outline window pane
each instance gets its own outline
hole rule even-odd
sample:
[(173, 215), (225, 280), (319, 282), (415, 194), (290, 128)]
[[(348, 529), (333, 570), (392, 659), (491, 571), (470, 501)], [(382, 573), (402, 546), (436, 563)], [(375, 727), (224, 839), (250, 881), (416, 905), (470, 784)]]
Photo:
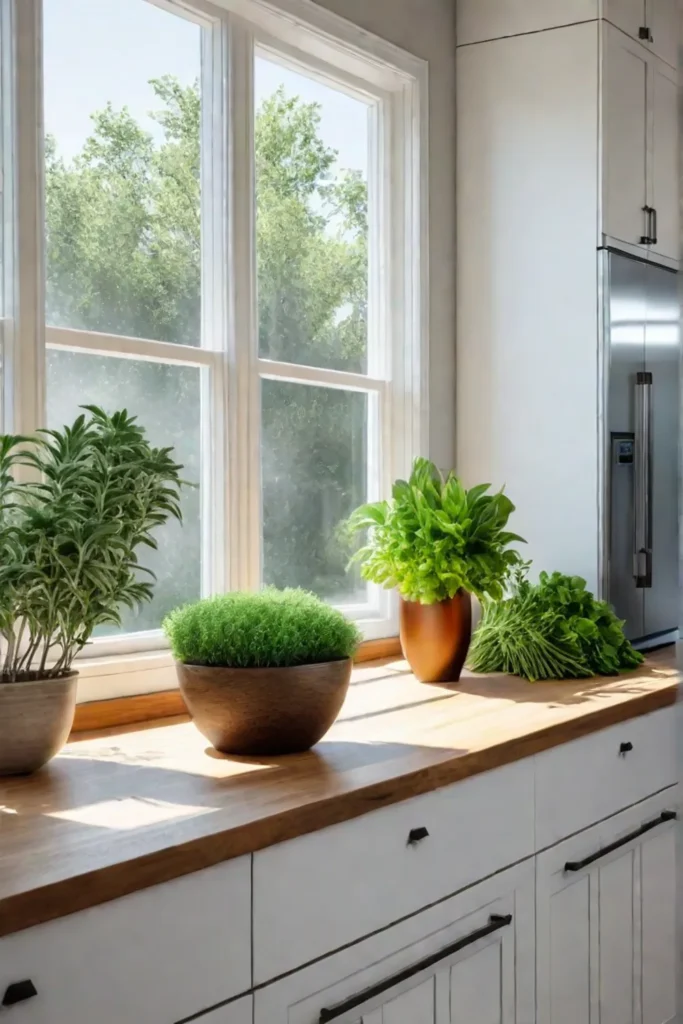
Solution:
[(357, 573), (346, 573), (349, 554), (339, 535), (339, 525), (360, 504), (366, 501), (368, 398), (365, 394), (271, 380), (262, 380), (263, 579), (265, 583), (280, 586), (300, 586), (336, 602), (366, 602), (367, 588)]
[(255, 149), (257, 192), (257, 246), (260, 355), (264, 358), (359, 372), (367, 372), (368, 250), (367, 231), (368, 104), (267, 59), (257, 57), (255, 65)]
[[(162, 364), (55, 350), (49, 350), (47, 356), (48, 425), (57, 429), (74, 421), (82, 403), (99, 405), (109, 413), (124, 408), (137, 417), (155, 446), (174, 446), (178, 462), (183, 464), (183, 478), (196, 486), (199, 482), (200, 463), (200, 372), (198, 368)], [(158, 551), (144, 548), (138, 552), (142, 564), (156, 573), (157, 579), (154, 601), (143, 606), (138, 615), (124, 611), (124, 633), (158, 628), (164, 616), (177, 605), (200, 596), (201, 541), (200, 536), (200, 494), (196, 487), (184, 489), (182, 500), (184, 526), (172, 520), (157, 532)], [(97, 631), (101, 634), (112, 633), (112, 628)]]
[(201, 30), (197, 25), (143, 0), (44, 0), (44, 48), (46, 147), (47, 322), (52, 325), (194, 345), (200, 344), (200, 104), (199, 95)]

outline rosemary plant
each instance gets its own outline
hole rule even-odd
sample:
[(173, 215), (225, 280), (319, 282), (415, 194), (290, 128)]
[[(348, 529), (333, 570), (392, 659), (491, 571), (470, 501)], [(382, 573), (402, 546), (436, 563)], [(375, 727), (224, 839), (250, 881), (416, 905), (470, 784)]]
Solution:
[(137, 552), (140, 546), (157, 547), (153, 533), (171, 517), (181, 520), (179, 501), (181, 467), (172, 460), (172, 449), (151, 447), (143, 428), (124, 410), (110, 416), (95, 406), (88, 406), (72, 425), (59, 430), (41, 430), (31, 439), (13, 435), (0, 435), (0, 683), (65, 676), (97, 626), (107, 623), (120, 626), (120, 608), (133, 609), (152, 598), (154, 574), (138, 562)]

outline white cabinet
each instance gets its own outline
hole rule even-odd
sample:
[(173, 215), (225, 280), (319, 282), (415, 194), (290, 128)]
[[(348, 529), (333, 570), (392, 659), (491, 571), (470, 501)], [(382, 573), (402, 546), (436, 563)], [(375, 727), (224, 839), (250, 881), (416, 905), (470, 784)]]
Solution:
[(674, 1019), (676, 1006), (675, 927), (676, 872), (675, 867), (675, 824), (669, 814), (677, 808), (677, 786), (581, 833), (541, 854), (537, 861), (537, 1024), (587, 1024), (599, 1020), (601, 1024), (666, 1024)]
[[(531, 856), (534, 850), (534, 765), (529, 758), (325, 829), (257, 852), (254, 856), (253, 875), (254, 983), (261, 984), (367, 935), (456, 892), (503, 867)], [(282, 943), (281, 921), (297, 921), (297, 929)], [(466, 846), (461, 843), (462, 835), (469, 837)], [(410, 840), (416, 829), (420, 839)]]
[(649, 55), (644, 48), (621, 33), (608, 27), (604, 39), (603, 134), (603, 232), (615, 240), (647, 249), (649, 233), (647, 168), (648, 164), (648, 101)]
[(677, 260), (679, 256), (677, 72), (645, 47), (607, 24), (604, 33), (603, 138), (603, 232), (609, 240), (639, 249), (643, 252)]
[(636, 40), (641, 37), (641, 30), (646, 26), (645, 13), (645, 0), (603, 0), (603, 16), (620, 29)]
[(649, 204), (654, 208), (654, 240), (651, 244), (652, 252), (678, 261), (680, 254), (680, 242), (678, 134), (676, 128), (678, 117), (678, 76), (676, 71), (660, 60), (651, 60), (651, 138), (649, 178)]
[(458, 1024), (534, 1024), (534, 867), (531, 859), (421, 913), (255, 992), (255, 1024)]
[[(1, 1024), (124, 1024), (170, 1024), (249, 991), (251, 984), (251, 867), (249, 857), (242, 857), (0, 939), (0, 999), (9, 986), (30, 979), (37, 993), (28, 1000), (0, 1010)], [(233, 1017), (225, 1016), (225, 1024), (233, 1024)], [(238, 1016), (234, 1024), (243, 1024)]]
[(680, 17), (678, 7), (678, 0), (646, 0), (645, 25), (648, 31), (648, 45), (653, 52), (664, 60), (673, 68), (678, 68), (678, 53), (680, 33)]
[[(577, 23), (587, 22), (598, 17), (600, 0), (458, 0), (456, 7), (456, 17), (457, 45), (468, 45), (482, 41), (546, 30)], [(609, 0), (620, 5), (627, 3), (634, 3), (640, 6), (640, 17), (635, 31), (642, 23), (643, 0)]]
[(677, 0), (603, 0), (603, 16), (632, 38), (641, 42), (652, 53), (666, 61), (671, 67), (676, 68), (678, 60), (679, 17)]

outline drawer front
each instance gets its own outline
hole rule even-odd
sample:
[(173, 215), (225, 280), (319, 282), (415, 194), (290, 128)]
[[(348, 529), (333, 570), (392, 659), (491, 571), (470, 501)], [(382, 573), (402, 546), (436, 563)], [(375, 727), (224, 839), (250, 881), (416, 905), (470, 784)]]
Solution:
[(514, 764), (259, 852), (254, 856), (254, 978), (258, 985), (392, 923), (528, 855), (533, 852), (533, 765), (531, 759)]
[(0, 997), (12, 983), (31, 979), (38, 994), (1, 1012), (2, 1024), (120, 1024), (127, 1021), (149, 1024), (170, 1024), (250, 989), (250, 863), (245, 857), (160, 885), (86, 911), (0, 939)]
[(535, 756), (536, 786), (536, 849), (543, 849), (643, 799), (676, 782), (676, 708), (672, 707), (625, 722)]
[(463, 1024), (532, 1024), (534, 1017), (534, 861), (530, 859), (377, 934), (258, 990), (255, 995), (255, 1024), (319, 1024), (324, 1008), (333, 1014), (333, 1024), (430, 1024), (434, 1020)]

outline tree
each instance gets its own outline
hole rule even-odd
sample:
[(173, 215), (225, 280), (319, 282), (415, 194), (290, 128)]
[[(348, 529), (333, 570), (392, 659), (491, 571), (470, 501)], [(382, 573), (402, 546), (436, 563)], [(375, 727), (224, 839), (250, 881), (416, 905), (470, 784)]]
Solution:
[[(46, 141), (47, 318), (50, 324), (194, 345), (200, 342), (201, 295), (200, 180), (200, 100), (198, 86), (185, 87), (170, 76), (150, 82), (161, 107), (152, 116), (158, 128), (152, 133), (139, 125), (127, 109), (116, 111), (110, 106), (92, 115), (93, 131), (76, 157), (63, 159), (53, 138)], [(286, 95), (281, 88), (257, 110), (255, 128), (259, 334), (260, 352), (268, 358), (357, 371), (365, 370), (367, 329), (367, 188), (358, 172), (337, 170), (336, 155), (320, 137), (320, 107)], [(263, 439), (264, 571), (266, 583), (304, 586), (328, 597), (349, 589), (344, 552), (336, 541), (336, 525), (364, 498), (366, 410), (363, 395), (266, 380), (263, 385)], [(55, 425), (66, 421), (83, 401), (123, 405), (139, 415), (155, 441), (175, 445), (188, 479), (199, 482), (199, 377), (194, 369), (61, 352), (49, 353), (49, 420)], [(185, 527), (180, 538), (167, 529), (160, 541), (158, 597), (136, 622), (136, 628), (154, 628), (166, 610), (199, 593), (199, 494), (195, 488), (184, 495)]]

